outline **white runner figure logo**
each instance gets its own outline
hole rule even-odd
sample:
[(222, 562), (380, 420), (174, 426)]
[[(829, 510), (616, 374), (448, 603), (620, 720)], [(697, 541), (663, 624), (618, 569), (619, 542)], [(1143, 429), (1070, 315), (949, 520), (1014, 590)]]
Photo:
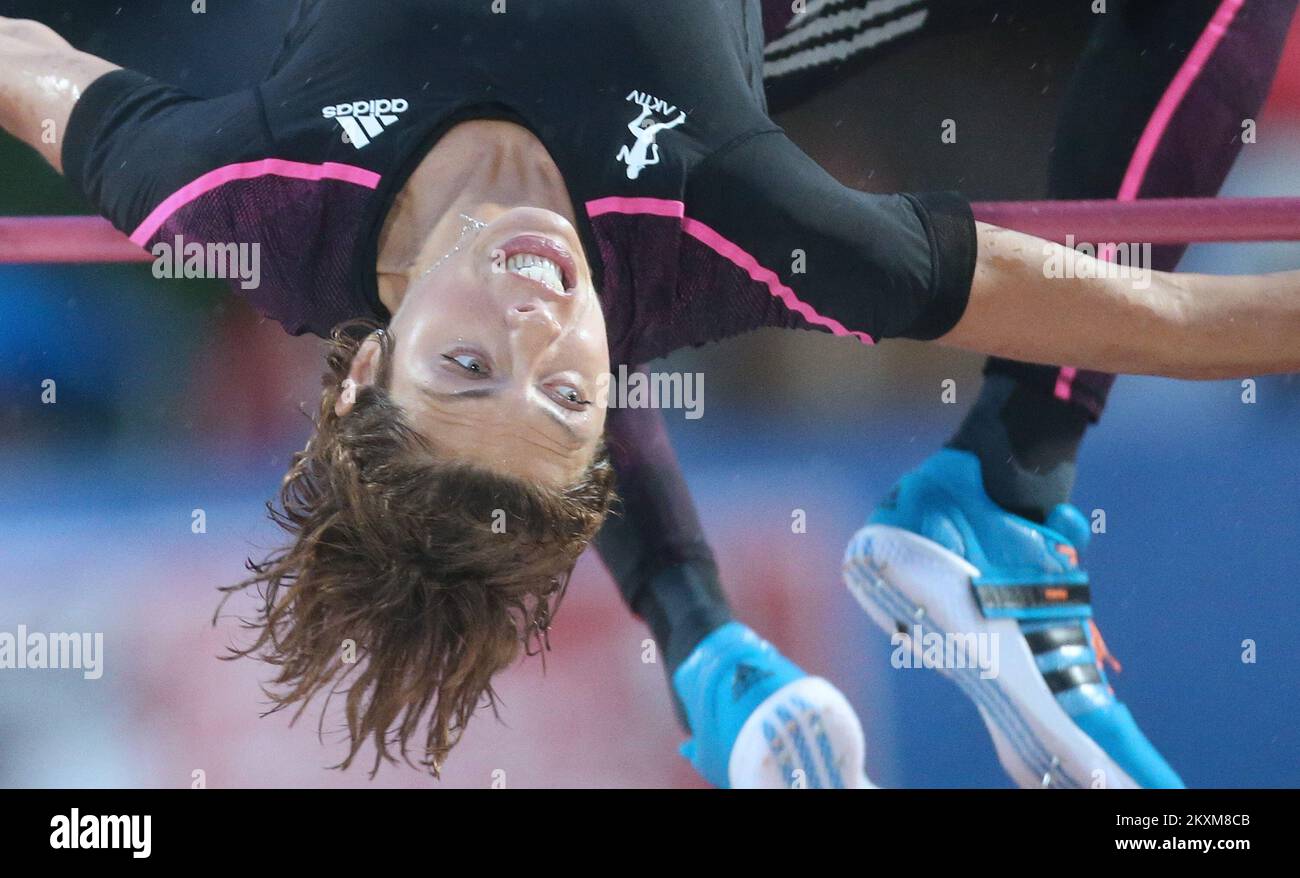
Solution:
[(628, 164), (627, 177), (635, 181), (646, 167), (657, 165), (660, 161), (659, 147), (655, 141), (660, 132), (680, 126), (686, 122), (687, 114), (683, 111), (675, 121), (663, 123), (657, 122), (646, 123), (653, 113), (649, 106), (643, 106), (641, 113), (636, 120), (629, 124), (628, 128), (636, 139), (635, 144), (623, 146), (615, 158)]

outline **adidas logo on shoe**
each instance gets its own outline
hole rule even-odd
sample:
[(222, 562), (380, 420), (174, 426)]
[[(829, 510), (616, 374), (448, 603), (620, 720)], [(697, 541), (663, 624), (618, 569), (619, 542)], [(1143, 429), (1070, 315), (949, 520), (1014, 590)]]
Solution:
[(743, 662), (736, 666), (732, 682), (732, 689), (731, 693), (733, 701), (738, 701), (756, 684), (772, 675), (771, 671), (759, 668)]

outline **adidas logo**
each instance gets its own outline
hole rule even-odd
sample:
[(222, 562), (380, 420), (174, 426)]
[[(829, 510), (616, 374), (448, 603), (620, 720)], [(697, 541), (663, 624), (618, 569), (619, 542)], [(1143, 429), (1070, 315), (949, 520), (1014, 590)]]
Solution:
[(364, 147), (398, 121), (398, 115), (410, 108), (406, 99), (373, 99), (323, 107), (322, 114), (325, 119), (336, 119), (344, 131), (345, 139), (358, 150)]
[(895, 510), (898, 504), (900, 489), (896, 483), (889, 491), (883, 500), (879, 503), (879, 508), (890, 510)]
[(761, 681), (772, 676), (772, 672), (742, 662), (736, 666), (732, 682), (732, 689), (731, 693), (733, 701), (739, 701), (748, 690)]

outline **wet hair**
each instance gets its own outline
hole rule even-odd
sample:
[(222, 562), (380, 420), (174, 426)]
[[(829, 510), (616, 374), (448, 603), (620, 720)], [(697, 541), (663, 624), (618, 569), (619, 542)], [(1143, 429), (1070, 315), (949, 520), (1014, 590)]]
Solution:
[[(342, 694), (350, 751), (336, 768), (347, 769), (368, 739), (377, 748), (371, 777), (383, 761), (411, 764), (411, 747), (419, 745), (418, 762), (435, 776), (478, 707), (498, 707), (491, 680), (523, 651), (531, 655), (548, 647), (547, 632), (576, 561), (599, 529), (613, 498), (614, 475), (603, 447), (576, 483), (555, 489), (450, 460), (410, 426), (388, 391), (395, 339), (372, 324), (356, 322), (335, 329), (330, 344), (315, 434), (294, 459), (268, 514), (291, 539), (288, 545), (261, 562), (248, 561), (249, 578), (222, 590), (227, 596), (252, 587), (260, 598), (258, 614), (242, 624), (257, 635), (248, 648), (232, 648), (226, 658), (254, 656), (278, 669), (264, 689), (274, 704), (271, 713), (296, 704), (295, 722), (317, 694), (326, 693), (320, 722), (333, 695)], [(353, 359), (369, 331), (377, 331), (382, 356), (376, 382), (359, 390), (352, 411), (341, 417), (334, 410)], [(352, 643), (356, 661), (345, 661)]]

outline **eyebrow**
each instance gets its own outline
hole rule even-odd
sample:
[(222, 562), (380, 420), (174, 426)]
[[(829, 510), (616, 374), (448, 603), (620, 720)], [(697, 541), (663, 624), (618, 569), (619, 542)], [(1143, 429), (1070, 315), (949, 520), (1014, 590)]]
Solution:
[[(496, 395), (497, 389), (493, 387), (475, 388), (469, 388), (457, 391), (441, 391), (425, 386), (420, 386), (423, 393), (436, 399), (457, 402), (469, 399), (479, 399), (486, 398)], [(577, 445), (582, 445), (582, 439), (575, 428), (557, 412), (548, 407), (543, 407), (547, 415), (564, 430), (567, 436)]]

